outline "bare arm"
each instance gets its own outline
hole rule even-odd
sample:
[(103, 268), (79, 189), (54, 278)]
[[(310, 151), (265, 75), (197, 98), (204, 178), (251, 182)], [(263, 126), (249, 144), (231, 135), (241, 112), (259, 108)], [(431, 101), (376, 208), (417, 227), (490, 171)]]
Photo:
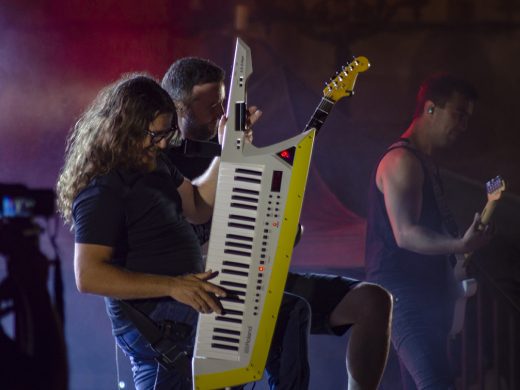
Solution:
[(97, 294), (118, 299), (139, 299), (163, 297), (169, 297), (186, 304), (203, 313), (208, 313), (214, 311), (220, 313), (222, 308), (215, 296), (225, 296), (225, 291), (219, 287), (207, 281), (216, 275), (210, 271), (204, 273), (187, 275), (174, 277), (133, 272), (110, 263), (113, 253), (113, 248), (109, 246), (75, 243), (74, 268), (77, 287), (80, 292)]
[(383, 192), (385, 205), (395, 239), (399, 247), (418, 253), (431, 255), (469, 252), (484, 244), (487, 240), (477, 228), (478, 224), (478, 215), (475, 219), (462, 238), (455, 238), (447, 234), (439, 233), (419, 224), (420, 215), (423, 199), (422, 190), (424, 179), (424, 174), (419, 160), (408, 151), (401, 149), (396, 149), (391, 151), (384, 157), (379, 166), (376, 175), (376, 181), (378, 188)]
[[(212, 214), (215, 200), (216, 188), (220, 163), (220, 158), (216, 157), (212, 162), (207, 170), (200, 176), (195, 179), (191, 182), (186, 179), (178, 188), (183, 204), (183, 213), (189, 221), (194, 224), (199, 224), (207, 222)], [(245, 142), (251, 143), (253, 138), (252, 126), (260, 117), (262, 113), (257, 107), (253, 106), (248, 109), (248, 116), (247, 129), (245, 133)], [(219, 143), (222, 143), (223, 135), (227, 119), (224, 115), (220, 120), (219, 125)]]

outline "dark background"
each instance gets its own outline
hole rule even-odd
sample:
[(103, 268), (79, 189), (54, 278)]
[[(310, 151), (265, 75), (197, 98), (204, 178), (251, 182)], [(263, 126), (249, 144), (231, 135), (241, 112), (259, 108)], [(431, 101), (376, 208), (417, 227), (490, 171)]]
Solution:
[[(520, 187), (519, 119), (520, 63), (520, 4), (512, 0), (409, 1), (403, 0), (212, 1), (208, 0), (96, 1), (65, 0), (39, 1), (22, 0), (0, 3), (0, 183), (21, 183), (33, 188), (53, 188), (63, 161), (65, 138), (71, 126), (101, 88), (127, 71), (145, 71), (160, 79), (172, 61), (182, 56), (193, 55), (212, 59), (230, 73), (236, 35), (241, 36), (252, 49), (254, 73), (249, 83), (249, 104), (259, 105), (265, 114), (255, 129), (255, 144), (268, 145), (301, 131), (320, 99), (324, 83), (353, 56), (365, 55), (373, 66), (358, 78), (355, 97), (339, 101), (317, 140), (302, 219), (306, 228), (304, 237), (292, 260), (296, 268), (328, 270), (362, 277), (364, 221), (369, 174), (380, 152), (408, 126), (414, 107), (414, 97), (420, 81), (433, 71), (449, 71), (464, 76), (477, 87), (480, 97), (467, 132), (452, 149), (440, 155), (452, 207), (462, 227), (468, 224), (473, 213), (485, 204), (484, 182), (500, 173), (507, 181), (507, 192), (496, 213), (497, 230), (509, 242), (517, 243)], [(116, 388), (115, 352), (101, 298), (79, 294), (75, 288), (72, 263), (73, 239), (67, 227), (60, 227), (58, 240), (65, 278), (66, 330), (71, 389)], [(313, 388), (337, 388), (344, 385), (344, 343), (329, 337), (313, 338)], [(509, 273), (514, 286), (518, 286), (518, 257), (514, 257)], [(120, 356), (122, 375), (128, 383), (127, 362)], [(42, 239), (43, 250), (52, 255), (45, 235)], [(392, 390), (393, 378), (382, 385)]]

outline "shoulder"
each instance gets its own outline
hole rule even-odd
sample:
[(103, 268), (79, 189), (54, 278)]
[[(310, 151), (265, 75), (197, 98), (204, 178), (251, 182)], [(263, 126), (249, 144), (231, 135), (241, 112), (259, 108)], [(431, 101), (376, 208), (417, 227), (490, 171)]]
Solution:
[(74, 201), (74, 207), (86, 201), (91, 201), (94, 199), (119, 201), (124, 197), (127, 186), (124, 181), (122, 176), (117, 171), (113, 171), (107, 174), (95, 177), (91, 181), (86, 187), (79, 192)]
[(421, 162), (414, 152), (408, 148), (404, 147), (398, 147), (387, 152), (381, 160), (378, 167), (378, 171), (389, 174), (408, 173), (419, 173), (423, 171)]
[(384, 186), (384, 182), (402, 183), (404, 185), (408, 185), (421, 184), (424, 179), (424, 172), (422, 164), (420, 160), (413, 151), (404, 147), (398, 147), (387, 152), (381, 160), (377, 168), (376, 175), (376, 180), (378, 188), (382, 190)]

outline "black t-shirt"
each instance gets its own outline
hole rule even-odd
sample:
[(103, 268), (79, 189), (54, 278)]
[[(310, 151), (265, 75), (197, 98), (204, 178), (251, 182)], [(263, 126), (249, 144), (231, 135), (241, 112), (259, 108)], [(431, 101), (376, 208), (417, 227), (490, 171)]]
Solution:
[(183, 181), (183, 175), (163, 158), (159, 158), (157, 170), (147, 173), (124, 172), (116, 170), (106, 175), (95, 178), (76, 198), (73, 204), (73, 213), (76, 242), (110, 246), (115, 249), (114, 262), (130, 270), (163, 275), (176, 275), (203, 272), (203, 265), (199, 242), (191, 227), (182, 214), (182, 203), (177, 188)]

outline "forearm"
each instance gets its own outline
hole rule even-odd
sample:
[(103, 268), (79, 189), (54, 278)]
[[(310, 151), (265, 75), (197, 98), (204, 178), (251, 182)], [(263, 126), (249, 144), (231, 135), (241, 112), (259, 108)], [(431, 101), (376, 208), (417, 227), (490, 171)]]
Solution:
[(220, 164), (220, 158), (216, 156), (213, 160), (208, 169), (200, 176), (192, 181), (194, 188), (194, 196), (195, 206), (198, 211), (202, 213), (205, 219), (203, 222), (207, 221), (211, 216), (215, 202), (216, 188), (218, 180), (218, 175)]
[(175, 283), (175, 278), (167, 276), (149, 274), (134, 272), (125, 269), (107, 262), (105, 263), (97, 263), (82, 267), (76, 265), (75, 269), (76, 279), (76, 283), (79, 291), (83, 293), (89, 293), (119, 299), (136, 299), (155, 298), (169, 296), (172, 289)]
[(463, 239), (450, 236), (450, 235), (439, 233), (425, 227), (417, 225), (394, 232), (394, 234), (398, 247), (417, 253), (428, 255), (439, 255), (457, 253), (463, 253), (465, 252)]

